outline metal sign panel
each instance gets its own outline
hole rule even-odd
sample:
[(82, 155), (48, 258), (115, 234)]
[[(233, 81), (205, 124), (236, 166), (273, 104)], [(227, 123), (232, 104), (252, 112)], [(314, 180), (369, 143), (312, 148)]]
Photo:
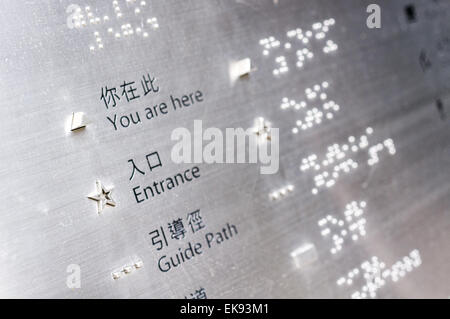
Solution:
[[(448, 277), (450, 226), (450, 144), (449, 116), (450, 4), (446, 1), (381, 1), (374, 7), (367, 1), (236, 0), (94, 1), (75, 4), (71, 1), (1, 1), (0, 98), (0, 202), (0, 297), (113, 298), (308, 298), (313, 297), (340, 298), (449, 297)], [(204, 161), (202, 150), (192, 163), (173, 162), (174, 132), (181, 127), (201, 138), (210, 127), (225, 133), (227, 128), (251, 128), (264, 145), (279, 143), (279, 165), (267, 174), (262, 174), (263, 163), (231, 164)]]

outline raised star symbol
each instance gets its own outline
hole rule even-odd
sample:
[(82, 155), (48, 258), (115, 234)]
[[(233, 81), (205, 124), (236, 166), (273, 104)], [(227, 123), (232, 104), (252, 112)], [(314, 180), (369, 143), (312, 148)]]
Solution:
[(103, 210), (106, 205), (108, 205), (113, 207), (117, 206), (116, 205), (115, 201), (111, 198), (111, 195), (112, 189), (107, 189), (103, 186), (101, 182), (97, 180), (96, 183), (97, 192), (88, 196), (89, 199), (97, 201), (97, 206), (99, 215)]

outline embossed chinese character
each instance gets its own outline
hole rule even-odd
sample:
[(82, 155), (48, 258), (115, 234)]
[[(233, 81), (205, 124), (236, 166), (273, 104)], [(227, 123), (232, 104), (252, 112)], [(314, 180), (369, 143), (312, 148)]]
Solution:
[[(201, 288), (197, 290), (193, 293), (189, 294), (192, 296), (188, 299), (208, 299), (207, 298), (205, 289), (201, 287)], [(185, 299), (187, 299), (189, 298), (185, 297)]]
[[(160, 227), (161, 232), (157, 229), (148, 234), (152, 236), (151, 241), (152, 239), (152, 244), (153, 246), (158, 245), (157, 250), (161, 250), (164, 246), (168, 246), (168, 243), (166, 238), (165, 233), (162, 227)], [(160, 236), (162, 236), (162, 239), (160, 239)]]
[(188, 214), (187, 217), (188, 223), (190, 226), (193, 233), (194, 233), (200, 230), (205, 227), (204, 223), (203, 222), (201, 214), (200, 216), (200, 211), (199, 209), (195, 211)]
[(159, 92), (159, 86), (158, 86), (154, 83), (156, 79), (155, 77), (152, 78), (148, 73), (146, 78), (145, 74), (142, 78), (141, 83), (144, 92), (144, 96), (152, 92), (156, 93)]
[(103, 100), (107, 109), (110, 107), (108, 106), (115, 107), (116, 105), (116, 99), (120, 101), (120, 97), (116, 94), (116, 88), (109, 88), (106, 86), (103, 88), (102, 86), (101, 100)]
[(130, 177), (129, 180), (132, 180), (133, 179), (136, 172), (136, 171), (142, 175), (145, 175), (145, 172), (139, 169), (136, 164), (135, 164), (133, 159), (129, 159), (131, 160), (128, 160), (128, 162), (131, 162), (133, 166), (132, 172)]
[(168, 223), (169, 226), (168, 226), (171, 233), (171, 238), (173, 239), (177, 239), (177, 240), (181, 239), (185, 237), (186, 230), (185, 229), (181, 218), (179, 218), (175, 220), (174, 219), (172, 223)]
[(134, 81), (126, 83), (128, 82), (124, 81), (124, 83), (120, 86), (123, 90), (122, 91), (122, 96), (125, 96), (128, 102), (135, 99), (140, 97), (140, 96), (135, 94), (135, 90), (136, 91), (138, 90), (132, 85), (135, 83)]
[(158, 152), (152, 152), (154, 153), (147, 154), (146, 157), (147, 161), (150, 171), (151, 171), (155, 168), (163, 166), (162, 165)]

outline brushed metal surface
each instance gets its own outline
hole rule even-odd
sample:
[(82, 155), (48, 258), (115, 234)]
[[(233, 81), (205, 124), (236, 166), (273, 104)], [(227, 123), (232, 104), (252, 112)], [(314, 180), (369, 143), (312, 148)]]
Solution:
[[(136, 2), (118, 1), (124, 17), (117, 18), (111, 1), (92, 1), (78, 4), (83, 8), (88, 5), (101, 22), (78, 29), (68, 29), (66, 10), (73, 1), (1, 1), (0, 38), (0, 151), (0, 296), (42, 298), (183, 298), (202, 286), (209, 298), (257, 297), (264, 298), (347, 298), (365, 282), (361, 277), (356, 285), (337, 285), (337, 280), (375, 255), (389, 267), (417, 248), (423, 263), (397, 282), (389, 281), (377, 291), (377, 298), (446, 297), (450, 296), (448, 269), (450, 262), (450, 126), (450, 63), (450, 3), (446, 1), (378, 1), (382, 9), (382, 29), (367, 29), (366, 24), (368, 1), (222, 0), (147, 1), (143, 8)], [(192, 128), (194, 119), (202, 119), (205, 127), (250, 127), (260, 115), (280, 129), (280, 171), (274, 175), (260, 175), (258, 165), (200, 164), (201, 179), (137, 205), (131, 187), (169, 176), (192, 166), (170, 162), (171, 132), (176, 127)], [(206, 226), (204, 232), (214, 231), (229, 222), (238, 227), (238, 236), (166, 273), (159, 271), (156, 263), (162, 253), (152, 246), (148, 233), (159, 227), (200, 208)], [(374, 141), (395, 140), (396, 155), (380, 155), (380, 162), (371, 168), (362, 159), (359, 169), (339, 179), (335, 186), (312, 195), (313, 174), (300, 171), (301, 159), (311, 154), (324, 154), (328, 145), (345, 143), (348, 136), (360, 136), (368, 126), (374, 129)], [(307, 30), (315, 22), (331, 18), (337, 22), (327, 35), (340, 47), (334, 54), (325, 55), (314, 41), (315, 57), (301, 69), (295, 68), (297, 42), (290, 51), (280, 48), (264, 57), (259, 41), (271, 35), (285, 44), (287, 31), (298, 27)], [(291, 131), (297, 115), (294, 111), (279, 109), (283, 96), (300, 100), (305, 89), (323, 81), (330, 82), (330, 97), (341, 106), (334, 119), (295, 135)], [(317, 222), (329, 214), (342, 217), (348, 202), (365, 200), (366, 236), (356, 241), (346, 241), (340, 253), (330, 254), (331, 241), (322, 235)], [(204, 92), (204, 102), (115, 132), (105, 116), (133, 112), (166, 100), (172, 94), (178, 96), (198, 90)], [(161, 91), (128, 103), (123, 101), (113, 110), (106, 110), (100, 98), (102, 86), (118, 86), (125, 80), (138, 82), (147, 72), (155, 76)], [(156, 171), (130, 180), (129, 158), (141, 158), (157, 150), (164, 165)], [(114, 189), (112, 195), (118, 205), (97, 215), (96, 204), (86, 197), (95, 190), (96, 179)], [(249, 57), (257, 70), (230, 86), (228, 68), (231, 62)], [(114, 281), (111, 273), (137, 256), (144, 264), (143, 268)], [(67, 132), (67, 121), (74, 112), (84, 112), (90, 122), (83, 131)], [(66, 284), (69, 264), (81, 266), (81, 289), (70, 289)], [(288, 73), (274, 77), (274, 57), (284, 53), (290, 65)], [(269, 200), (269, 193), (288, 184), (294, 185), (294, 191), (280, 201)], [(147, 27), (148, 35), (123, 35), (122, 24)], [(164, 254), (174, 253), (189, 241), (171, 241)], [(416, 21), (409, 21), (404, 6), (415, 5)], [(151, 29), (145, 20), (156, 16), (160, 28)], [(293, 260), (293, 252), (307, 252), (306, 260)], [(188, 238), (193, 241), (205, 235), (200, 233)], [(94, 32), (98, 31), (102, 40), (97, 42)]]

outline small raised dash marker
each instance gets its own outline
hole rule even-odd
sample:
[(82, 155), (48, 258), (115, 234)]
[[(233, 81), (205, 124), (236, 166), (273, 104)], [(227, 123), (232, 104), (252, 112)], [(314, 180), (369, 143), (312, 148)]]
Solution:
[(113, 279), (116, 280), (121, 278), (123, 274), (127, 275), (138, 269), (142, 268), (144, 265), (143, 261), (139, 259), (140, 260), (136, 260), (133, 264), (128, 264), (116, 270), (111, 273)]

